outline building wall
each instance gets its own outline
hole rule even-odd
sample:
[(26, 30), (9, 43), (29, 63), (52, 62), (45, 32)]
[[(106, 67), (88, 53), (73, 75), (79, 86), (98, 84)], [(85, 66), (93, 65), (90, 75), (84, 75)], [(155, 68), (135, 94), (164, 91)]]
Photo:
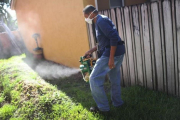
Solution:
[(29, 51), (33, 53), (33, 50), (36, 46), (35, 40), (31, 37), (35, 33), (40, 33), (41, 37), (39, 41), (41, 46), (44, 50), (44, 54), (46, 59), (69, 66), (74, 67), (79, 67), (79, 59), (89, 48), (88, 38), (86, 24), (84, 20), (83, 13), (82, 11), (84, 7), (82, 0), (52, 0), (54, 1), (46, 0), (16, 0), (15, 8), (19, 27), (19, 31), (20, 31), (22, 36)]

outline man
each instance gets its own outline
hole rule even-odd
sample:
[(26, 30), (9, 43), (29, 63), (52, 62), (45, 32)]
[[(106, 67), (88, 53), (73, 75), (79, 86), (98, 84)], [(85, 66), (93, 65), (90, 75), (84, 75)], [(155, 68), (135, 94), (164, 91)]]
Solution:
[(120, 67), (122, 63), (125, 51), (125, 47), (119, 36), (115, 26), (109, 18), (103, 15), (98, 14), (98, 12), (94, 6), (90, 5), (89, 5), (84, 8), (83, 12), (84, 12), (85, 21), (92, 25), (92, 22), (95, 26), (96, 33), (96, 37), (99, 45), (91, 49), (84, 54), (88, 57), (93, 53), (93, 52), (98, 50), (98, 59), (90, 76), (90, 86), (92, 94), (93, 97), (97, 105), (97, 107), (92, 107), (91, 106), (90, 111), (95, 112), (99, 111), (105, 113), (110, 111), (110, 107), (109, 106), (107, 97), (104, 88), (103, 84), (104, 84), (106, 73), (107, 75), (108, 72), (111, 85), (111, 96), (112, 104), (116, 107), (120, 107), (123, 103), (122, 99), (121, 98), (120, 75)]

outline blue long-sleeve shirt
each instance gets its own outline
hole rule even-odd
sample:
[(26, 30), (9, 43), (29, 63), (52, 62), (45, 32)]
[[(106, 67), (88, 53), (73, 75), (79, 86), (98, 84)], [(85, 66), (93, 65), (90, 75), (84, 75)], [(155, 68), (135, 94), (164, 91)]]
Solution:
[(109, 57), (110, 55), (110, 51), (111, 47), (106, 47), (109, 46), (117, 46), (116, 53), (115, 51), (115, 56), (119, 56), (125, 53), (125, 47), (124, 45), (120, 45), (117, 43), (121, 41), (121, 39), (117, 31), (115, 26), (111, 20), (106, 16), (102, 15), (98, 15), (97, 18), (96, 25), (95, 23), (96, 35), (99, 46), (99, 51), (102, 56), (106, 56)]

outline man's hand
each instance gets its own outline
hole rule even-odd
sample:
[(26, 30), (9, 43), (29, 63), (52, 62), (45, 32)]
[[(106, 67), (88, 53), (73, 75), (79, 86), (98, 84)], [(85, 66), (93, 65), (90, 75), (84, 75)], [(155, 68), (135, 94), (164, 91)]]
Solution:
[(96, 45), (95, 47), (86, 52), (84, 56), (86, 56), (86, 58), (90, 58), (92, 53), (97, 50), (97, 49)]
[(86, 56), (86, 58), (90, 58), (92, 53), (90, 52), (92, 51), (87, 51), (84, 56)]
[(114, 61), (114, 57), (117, 46), (111, 46), (110, 55), (109, 61), (108, 65), (110, 69), (111, 69), (115, 68)]
[(110, 58), (109, 61), (108, 65), (110, 69), (116, 68), (115, 67), (114, 62), (114, 58)]

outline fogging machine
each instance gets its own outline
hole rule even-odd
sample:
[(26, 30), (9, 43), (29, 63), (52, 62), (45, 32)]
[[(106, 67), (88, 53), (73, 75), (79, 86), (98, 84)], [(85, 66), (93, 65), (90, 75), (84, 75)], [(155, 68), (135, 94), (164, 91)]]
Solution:
[(81, 63), (80, 68), (84, 81), (88, 82), (89, 81), (89, 77), (91, 73), (96, 62), (96, 59), (91, 58), (87, 58), (87, 56), (82, 56), (81, 58), (80, 56), (80, 61), (79, 62)]

